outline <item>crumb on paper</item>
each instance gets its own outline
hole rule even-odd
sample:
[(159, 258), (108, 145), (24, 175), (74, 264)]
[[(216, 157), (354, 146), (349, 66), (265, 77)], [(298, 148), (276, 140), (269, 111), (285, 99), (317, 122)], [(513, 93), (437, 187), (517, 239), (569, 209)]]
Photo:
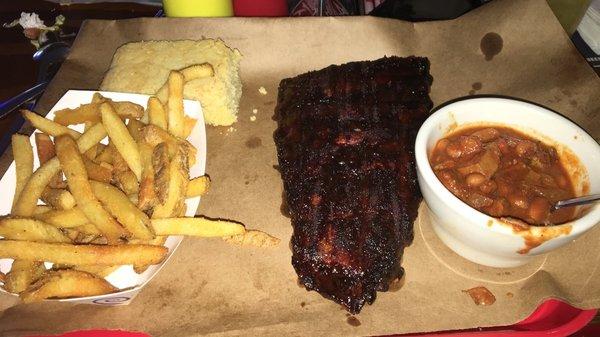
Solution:
[(255, 120), (256, 122), (256, 116), (251, 116), (250, 119), (250, 121), (254, 122)]
[(233, 127), (229, 127), (227, 130), (227, 133), (231, 133), (236, 131), (237, 129)]
[(267, 91), (262, 85), (258, 90), (260, 94), (265, 95), (267, 94)]
[(252, 112), (253, 114), (257, 114), (258, 113), (258, 109), (254, 108), (253, 107)]

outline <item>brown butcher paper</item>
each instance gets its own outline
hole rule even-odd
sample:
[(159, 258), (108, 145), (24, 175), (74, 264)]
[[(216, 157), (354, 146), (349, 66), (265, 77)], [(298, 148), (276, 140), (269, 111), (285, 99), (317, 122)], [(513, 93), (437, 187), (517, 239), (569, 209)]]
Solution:
[[(442, 244), (421, 215), (415, 222), (415, 240), (405, 251), (403, 263), (406, 273), (401, 290), (379, 293), (373, 305), (366, 305), (360, 314), (351, 318), (339, 305), (301, 287), (292, 266), (289, 242), (292, 231), (290, 220), (281, 214), (282, 181), (275, 167), (277, 160), (272, 134), (277, 124), (272, 120), (279, 80), (304, 72), (350, 61), (377, 59), (386, 55), (416, 55), (429, 57), (433, 79), (431, 96), (436, 106), (456, 97), (478, 94), (500, 94), (531, 100), (562, 113), (587, 129), (595, 139), (600, 139), (600, 80), (575, 49), (544, 0), (495, 0), (455, 20), (415, 23), (369, 17), (176, 19), (150, 18), (116, 21), (86, 21), (68, 58), (42, 98), (38, 111), (45, 114), (67, 89), (98, 89), (117, 47), (132, 41), (219, 38), (243, 54), (241, 65), (243, 90), (238, 121), (232, 128), (207, 126), (208, 152), (206, 169), (212, 180), (210, 192), (203, 198), (197, 214), (239, 220), (249, 227), (267, 231), (283, 240), (276, 249), (232, 246), (219, 239), (186, 238), (175, 255), (129, 306), (107, 307), (50, 302), (14, 306), (13, 296), (0, 296), (0, 334), (4, 336), (57, 333), (76, 329), (105, 328), (143, 331), (154, 336), (239, 335), (305, 336), (372, 335), (463, 329), (514, 324), (532, 313), (547, 298), (558, 298), (582, 309), (600, 308), (600, 226), (571, 244), (519, 268), (497, 269), (476, 265), (456, 255)], [(487, 287), (498, 300), (491, 306), (476, 306), (464, 290), (479, 286)], [(11, 158), (8, 152), (0, 162), (4, 167)], [(267, 89), (267, 95), (258, 93), (261, 86)]]

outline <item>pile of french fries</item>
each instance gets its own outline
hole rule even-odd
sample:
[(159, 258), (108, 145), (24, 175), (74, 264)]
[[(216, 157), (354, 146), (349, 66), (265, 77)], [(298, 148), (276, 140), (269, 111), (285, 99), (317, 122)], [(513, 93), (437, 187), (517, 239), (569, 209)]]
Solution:
[[(168, 235), (183, 235), (203, 237), (222, 237), (228, 242), (266, 246), (276, 245), (279, 240), (263, 232), (248, 230), (240, 223), (199, 217), (185, 217), (185, 199), (200, 196), (208, 190), (210, 179), (206, 176), (189, 178), (189, 167), (195, 164), (197, 150), (186, 140), (197, 121), (185, 115), (183, 107), (183, 88), (186, 81), (213, 75), (211, 64), (202, 64), (171, 72), (166, 83), (148, 102), (147, 108), (130, 102), (115, 102), (96, 93), (91, 102), (77, 108), (56, 111), (54, 121), (24, 110), (22, 115), (41, 132), (34, 135), (40, 167), (33, 171), (33, 150), (27, 135), (15, 135), (11, 138), (16, 170), (16, 186), (11, 214), (0, 218), (0, 258), (14, 258), (10, 273), (0, 275), (0, 282), (6, 291), (17, 294), (26, 302), (55, 298), (83, 297), (111, 293), (119, 290), (103, 278), (122, 265), (133, 265), (135, 272), (141, 272), (151, 265), (161, 263), (168, 253), (164, 243)], [(67, 126), (85, 123), (85, 130), (82, 134)], [(52, 262), (52, 268), (46, 269), (44, 262)], [(108, 136), (108, 144), (100, 143)]]

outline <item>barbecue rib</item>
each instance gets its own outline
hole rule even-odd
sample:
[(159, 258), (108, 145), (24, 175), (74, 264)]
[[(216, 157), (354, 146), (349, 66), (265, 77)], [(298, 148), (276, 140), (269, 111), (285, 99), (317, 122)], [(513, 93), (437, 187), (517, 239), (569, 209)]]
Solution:
[(374, 61), (354, 62), (310, 72), (281, 81), (275, 115), (278, 125), (274, 135), (278, 153), (279, 163), (294, 230), (291, 241), (293, 253), (292, 262), (302, 284), (341, 304), (353, 313), (359, 313), (365, 302), (371, 304), (375, 299), (377, 291), (387, 291), (390, 283), (404, 274), (400, 263), (404, 248), (413, 241), (413, 224), (421, 197), (417, 182), (413, 147), (417, 130), (428, 115), (433, 104), (428, 95), (432, 79), (429, 73), (429, 63), (426, 58), (412, 57), (406, 58), (390, 57)]

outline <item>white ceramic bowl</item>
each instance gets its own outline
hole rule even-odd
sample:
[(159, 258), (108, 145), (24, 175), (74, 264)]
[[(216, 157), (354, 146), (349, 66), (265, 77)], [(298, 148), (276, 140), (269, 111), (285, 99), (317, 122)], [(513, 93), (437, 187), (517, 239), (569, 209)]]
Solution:
[[(568, 160), (570, 164), (568, 170), (573, 180), (578, 195), (591, 192), (600, 193), (600, 174), (596, 173), (600, 165), (600, 147), (596, 141), (578, 126), (569, 120), (545, 108), (521, 101), (503, 98), (471, 98), (451, 103), (439, 109), (428, 118), (419, 130), (416, 140), (415, 150), (418, 178), (423, 197), (430, 210), (427, 214), (434, 230), (441, 240), (456, 253), (476, 263), (494, 267), (515, 267), (526, 263), (536, 255), (547, 253), (572, 241), (600, 222), (600, 204), (595, 204), (582, 210), (582, 215), (569, 223), (546, 227), (527, 226), (523, 227), (515, 227), (499, 219), (491, 217), (472, 208), (453, 195), (436, 177), (429, 163), (428, 156), (438, 140), (444, 137), (449, 131), (472, 125), (503, 125), (519, 130), (556, 147), (561, 160)], [(579, 165), (573, 165), (573, 154), (579, 159)]]

